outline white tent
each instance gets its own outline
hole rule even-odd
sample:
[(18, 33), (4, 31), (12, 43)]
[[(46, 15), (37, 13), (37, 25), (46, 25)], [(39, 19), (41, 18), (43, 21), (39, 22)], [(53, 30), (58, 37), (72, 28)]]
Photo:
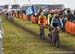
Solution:
[[(21, 5), (22, 6), (24, 4), (30, 4), (28, 3), (35, 4), (64, 4), (66, 8), (69, 8), (74, 9), (75, 8), (74, 4), (75, 6), (75, 0), (15, 0), (15, 1), (14, 3), (14, 0), (4, 0), (0, 0), (1, 4), (9, 4), (9, 1), (13, 4), (15, 4), (16, 1), (16, 3)], [(29, 1), (30, 1), (30, 2), (29, 3)]]

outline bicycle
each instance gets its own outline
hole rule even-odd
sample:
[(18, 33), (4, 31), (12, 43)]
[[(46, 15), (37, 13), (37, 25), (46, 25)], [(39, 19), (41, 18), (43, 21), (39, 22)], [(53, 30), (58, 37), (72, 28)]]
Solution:
[(42, 23), (40, 26), (40, 40), (42, 38), (44, 41), (44, 25)]
[(51, 39), (52, 45), (58, 48), (59, 48), (60, 43), (59, 34), (59, 30), (61, 29), (55, 28), (54, 28), (52, 32)]

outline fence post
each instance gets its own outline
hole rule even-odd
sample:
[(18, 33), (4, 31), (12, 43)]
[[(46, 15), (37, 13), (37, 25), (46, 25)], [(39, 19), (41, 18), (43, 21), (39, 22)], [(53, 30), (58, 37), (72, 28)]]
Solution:
[(2, 28), (1, 21), (1, 17), (0, 19), (0, 54), (2, 54)]

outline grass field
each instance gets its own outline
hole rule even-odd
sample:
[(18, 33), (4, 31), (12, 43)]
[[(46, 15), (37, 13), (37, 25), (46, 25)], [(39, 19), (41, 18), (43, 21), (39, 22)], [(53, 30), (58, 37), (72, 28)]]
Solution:
[[(6, 20), (5, 17), (2, 16), (2, 26), (4, 31), (3, 38), (3, 46), (4, 50), (3, 51), (4, 54), (54, 54), (49, 52), (59, 52), (57, 51), (62, 52), (70, 50), (72, 51), (73, 50), (74, 52), (75, 48), (75, 37), (71, 35), (63, 33), (60, 33), (60, 38), (61, 44), (60, 48), (57, 48), (50, 45), (52, 44), (39, 39), (39, 37), (37, 37), (29, 32), (26, 31), (28, 30), (24, 30), (21, 28)], [(32, 23), (28, 21), (24, 21), (21, 19), (14, 18), (16, 23), (19, 24), (19, 25), (27, 28), (35, 33), (37, 33), (38, 35), (39, 31), (38, 28), (39, 30), (39, 28), (37, 24), (32, 24)], [(46, 33), (45, 37), (46, 36), (47, 38), (47, 29), (45, 29)]]

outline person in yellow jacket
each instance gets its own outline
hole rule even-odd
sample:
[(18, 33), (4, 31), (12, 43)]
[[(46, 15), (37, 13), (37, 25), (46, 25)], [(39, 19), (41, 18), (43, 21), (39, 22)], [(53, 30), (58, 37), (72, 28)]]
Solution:
[(50, 27), (51, 21), (54, 16), (54, 13), (53, 12), (49, 12), (48, 17), (48, 35), (50, 38)]
[(44, 41), (44, 25), (46, 17), (47, 16), (41, 15), (39, 17), (38, 24), (39, 22), (40, 32), (40, 40), (42, 38)]
[(49, 13), (48, 16), (48, 25), (50, 25), (52, 17), (53, 17), (51, 13)]

